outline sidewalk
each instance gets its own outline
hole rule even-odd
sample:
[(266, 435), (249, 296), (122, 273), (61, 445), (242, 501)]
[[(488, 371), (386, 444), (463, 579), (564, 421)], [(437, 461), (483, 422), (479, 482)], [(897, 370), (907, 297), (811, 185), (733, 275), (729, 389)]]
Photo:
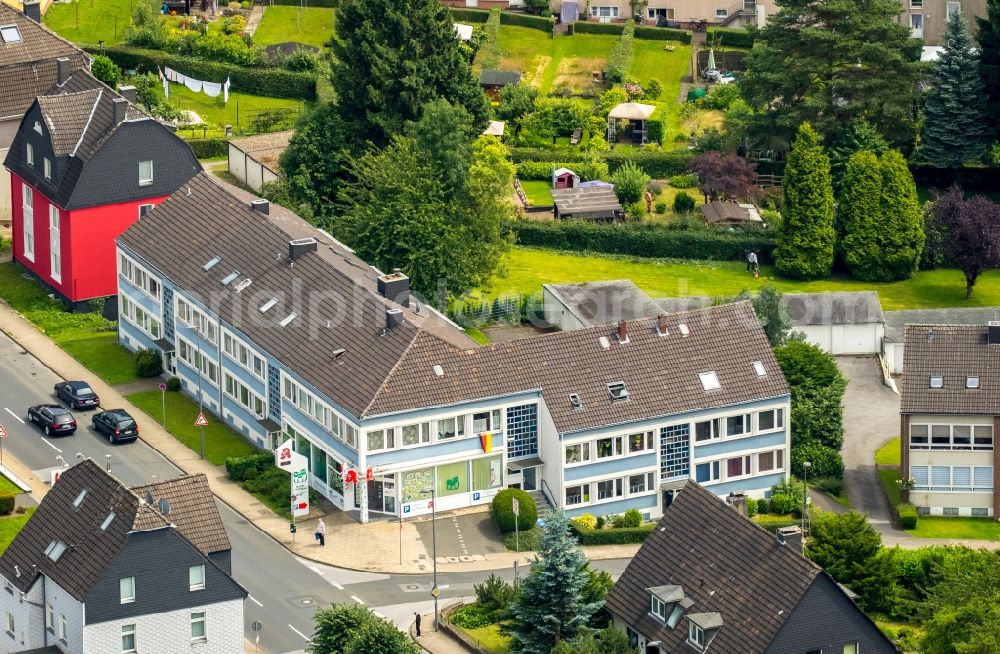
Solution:
[(408, 632), (410, 636), (423, 650), (432, 654), (469, 654), (473, 651), (451, 635), (442, 630), (435, 630), (433, 613), (421, 614), (421, 635), (417, 638), (415, 623), (411, 623)]

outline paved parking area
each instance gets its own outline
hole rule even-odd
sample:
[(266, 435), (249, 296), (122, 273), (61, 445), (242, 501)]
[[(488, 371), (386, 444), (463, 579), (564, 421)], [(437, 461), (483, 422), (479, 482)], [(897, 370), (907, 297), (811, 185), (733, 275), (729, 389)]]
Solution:
[[(471, 513), (450, 515), (438, 515), (437, 520), (437, 558), (485, 555), (505, 552), (500, 535), (488, 512)], [(432, 554), (432, 520), (424, 520), (416, 524), (420, 539), (429, 554)]]

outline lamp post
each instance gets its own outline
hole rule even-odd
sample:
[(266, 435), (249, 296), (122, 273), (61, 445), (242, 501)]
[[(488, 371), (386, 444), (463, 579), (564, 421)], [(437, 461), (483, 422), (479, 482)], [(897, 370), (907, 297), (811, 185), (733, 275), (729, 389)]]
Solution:
[(806, 537), (807, 511), (807, 495), (808, 491), (807, 480), (808, 471), (811, 467), (811, 462), (807, 461), (803, 461), (803, 495), (802, 518), (802, 539), (803, 553), (804, 553)]
[(436, 488), (432, 486), (423, 490), (423, 494), (430, 493), (432, 498), (431, 502), (432, 514), (432, 547), (433, 569), (433, 585), (431, 593), (434, 599), (434, 628), (437, 632), (439, 627), (438, 598), (440, 592), (437, 582), (436, 532)]

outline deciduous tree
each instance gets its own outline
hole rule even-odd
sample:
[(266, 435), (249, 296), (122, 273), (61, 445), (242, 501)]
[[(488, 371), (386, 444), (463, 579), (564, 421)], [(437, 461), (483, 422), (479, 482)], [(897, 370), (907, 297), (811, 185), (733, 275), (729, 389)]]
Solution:
[(650, 180), (649, 176), (638, 166), (631, 161), (618, 168), (611, 176), (611, 181), (615, 186), (615, 191), (622, 205), (626, 207), (640, 201)]
[(734, 154), (723, 155), (720, 151), (705, 151), (690, 162), (688, 169), (698, 175), (698, 187), (705, 197), (705, 202), (721, 200), (744, 200), (752, 198), (757, 188), (755, 184), (756, 178), (755, 165), (747, 163), (744, 159)]
[(498, 118), (508, 122), (511, 128), (515, 128), (520, 125), (525, 116), (534, 111), (538, 92), (535, 87), (524, 84), (508, 84), (501, 89), (497, 111)]
[(834, 210), (829, 160), (823, 149), (818, 135), (807, 122), (800, 126), (788, 158), (783, 183), (783, 197), (782, 218), (777, 231), (777, 246), (774, 254), (776, 270), (783, 275), (798, 279), (825, 277), (832, 269), (835, 243)]
[(336, 106), (331, 103), (320, 103), (300, 122), (280, 160), (285, 194), (292, 202), (284, 206), (294, 210), (302, 203), (310, 207), (314, 222), (328, 228), (332, 228), (333, 208), (344, 177), (344, 169), (352, 155), (345, 147), (346, 127), (341, 120)]
[(984, 271), (1000, 267), (1000, 207), (980, 196), (965, 200), (962, 191), (957, 185), (949, 189), (948, 193), (937, 198), (932, 207), (931, 221), (944, 236), (943, 241), (946, 258), (963, 271), (966, 282), (966, 299), (970, 296), (978, 278)]

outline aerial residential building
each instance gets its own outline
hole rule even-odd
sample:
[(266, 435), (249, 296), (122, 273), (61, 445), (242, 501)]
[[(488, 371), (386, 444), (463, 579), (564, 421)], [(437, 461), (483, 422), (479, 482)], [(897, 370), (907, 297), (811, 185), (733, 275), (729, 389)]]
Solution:
[(802, 555), (802, 535), (798, 527), (783, 528), (774, 535), (748, 520), (738, 508), (746, 502), (728, 504), (695, 482), (684, 486), (609, 593), (605, 605), (615, 623), (629, 635), (633, 648), (659, 642), (654, 650), (662, 653), (707, 652), (716, 654), (886, 654), (898, 652), (873, 621), (856, 606), (849, 593), (817, 565)]
[(760, 498), (787, 476), (789, 391), (749, 302), (688, 313), (635, 320), (479, 347), (461, 329), (410, 294), (407, 276), (374, 270), (343, 245), (286, 210), (200, 174), (118, 238), (120, 340), (128, 349), (155, 348), (161, 352), (167, 372), (179, 376), (184, 390), (258, 446), (273, 448), (289, 437), (310, 461), (311, 485), (337, 505), (367, 522), (370, 513), (411, 516), (431, 511), (427, 489), (435, 487), (439, 510), (488, 503), (500, 489), (515, 485), (568, 512), (612, 514), (634, 508), (651, 517), (659, 516), (677, 486), (694, 477), (719, 494), (741, 492)]
[(114, 239), (152, 206), (162, 201), (201, 169), (190, 147), (164, 125), (139, 111), (134, 105), (83, 70), (71, 74), (67, 66), (59, 60), (55, 85), (48, 94), (38, 96), (25, 113), (4, 163), (11, 174), (13, 257), (69, 304), (84, 304), (88, 300), (116, 295)]
[(914, 482), (908, 498), (922, 515), (997, 517), (1000, 513), (996, 474), (1000, 467), (994, 440), (1000, 425), (1000, 322), (976, 325), (907, 325), (905, 329), (901, 397), (901, 471)]
[[(244, 654), (243, 601), (248, 594), (217, 561), (228, 561), (229, 542), (204, 477), (190, 477), (130, 490), (89, 458), (64, 471), (0, 559), (0, 607), (4, 628), (0, 636), (0, 652), (56, 651), (68, 654), (160, 652), (197, 652), (207, 654)], [(202, 493), (187, 495), (179, 489), (188, 485)]]
[(910, 27), (913, 37), (922, 41), (927, 46), (938, 49), (944, 45), (944, 37), (948, 21), (953, 13), (960, 12), (965, 20), (969, 32), (974, 35), (979, 30), (974, 17), (986, 18), (987, 13), (986, 8), (987, 0), (903, 0), (898, 22)]

